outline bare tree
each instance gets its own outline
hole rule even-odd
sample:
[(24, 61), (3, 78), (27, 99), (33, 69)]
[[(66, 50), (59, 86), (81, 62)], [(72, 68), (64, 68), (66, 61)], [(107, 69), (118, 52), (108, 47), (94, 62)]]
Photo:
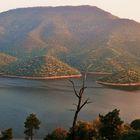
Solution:
[(79, 90), (78, 92), (76, 89), (76, 87), (73, 81), (71, 80), (69, 80), (71, 83), (75, 94), (78, 100), (77, 99), (77, 104), (73, 104), (76, 105), (76, 110), (74, 115), (73, 122), (71, 130), (71, 134), (72, 140), (75, 140), (75, 129), (78, 116), (79, 113), (84, 106), (90, 103), (92, 103), (89, 98), (88, 98), (84, 100), (83, 97), (84, 92), (87, 87), (85, 85), (86, 75), (85, 73), (83, 80), (82, 86)]

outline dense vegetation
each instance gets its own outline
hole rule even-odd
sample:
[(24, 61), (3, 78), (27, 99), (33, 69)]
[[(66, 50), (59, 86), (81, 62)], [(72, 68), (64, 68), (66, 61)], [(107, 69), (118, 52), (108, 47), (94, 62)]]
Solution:
[(101, 48), (100, 47), (95, 49), (89, 50), (87, 48), (86, 52), (85, 52), (79, 50), (78, 52), (73, 51), (73, 54), (64, 55), (62, 59), (63, 60), (70, 65), (71, 65), (83, 71), (87, 70), (87, 67), (90, 66), (90, 67), (88, 70), (90, 72), (108, 72), (112, 73), (124, 70), (135, 67), (136, 69), (140, 68), (139, 59), (139, 57), (137, 57), (129, 53), (123, 49), (109, 47)]
[[(35, 62), (37, 64), (32, 64), (36, 58), (39, 58), (45, 55), (52, 56), (60, 62), (68, 64), (71, 67), (73, 67), (82, 71), (86, 71), (88, 66), (92, 66), (87, 71), (93, 72), (114, 72), (127, 69), (133, 67), (140, 68), (139, 60), (140, 60), (139, 48), (140, 40), (140, 24), (134, 21), (126, 19), (121, 19), (106, 12), (96, 7), (88, 6), (82, 6), (74, 7), (71, 6), (67, 7), (48, 7), (26, 8), (13, 10), (5, 12), (0, 14), (0, 51), (8, 55), (15, 56), (18, 60), (18, 64), (13, 64), (16, 65), (18, 70), (14, 72), (21, 76), (21, 71), (27, 75), (36, 75), (36, 70), (37, 72), (40, 64), (40, 60)], [(13, 73), (13, 69), (11, 65), (10, 68), (8, 66), (6, 71), (9, 73)], [(1, 63), (9, 63), (9, 59), (0, 62)], [(48, 74), (46, 75), (57, 75), (57, 72)], [(31, 62), (32, 66), (28, 66), (27, 61)], [(34, 71), (28, 69), (28, 67), (36, 69)], [(44, 73), (42, 74), (38, 73), (37, 75), (44, 75)], [(63, 71), (66, 70), (65, 65)]]
[(39, 57), (29, 58), (25, 60), (17, 61), (15, 63), (11, 63), (10, 65), (4, 67), (3, 71), (1, 71), (5, 74), (10, 75), (23, 76), (40, 77), (58, 76), (77, 75), (81, 73), (79, 71), (75, 69), (70, 67), (69, 65), (65, 64), (57, 59), (51, 56), (43, 56)]
[(140, 83), (140, 70), (138, 69), (131, 68), (131, 69), (119, 71), (113, 74), (108, 76), (101, 79), (99, 80), (101, 81), (111, 83), (125, 84), (134, 83)]

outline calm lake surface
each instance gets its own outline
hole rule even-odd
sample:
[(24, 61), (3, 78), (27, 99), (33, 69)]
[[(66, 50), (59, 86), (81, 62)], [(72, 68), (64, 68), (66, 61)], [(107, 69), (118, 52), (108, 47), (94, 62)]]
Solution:
[[(71, 126), (73, 115), (74, 112), (71, 110), (75, 108), (74, 107), (73, 103), (76, 103), (76, 98), (74, 95), (72, 87), (68, 80), (39, 80), (12, 79), (8, 78), (0, 78), (0, 128), (3, 129), (9, 128), (13, 128), (15, 137), (24, 137), (23, 131), (24, 127), (24, 122), (27, 116), (31, 113), (36, 113), (40, 119), (42, 123), (40, 131), (38, 133), (38, 137), (42, 137), (52, 130), (57, 127), (61, 127), (68, 128)], [(85, 93), (85, 97), (89, 97), (93, 103), (86, 106), (82, 111), (79, 116), (79, 120), (92, 120), (96, 118), (99, 113), (104, 114), (116, 108), (120, 109), (121, 111), (120, 113), (122, 118), (127, 122), (131, 121), (137, 118), (140, 118), (140, 90), (134, 91), (126, 91), (114, 89), (107, 88), (97, 84), (96, 83), (93, 76), (87, 78), (86, 84), (88, 88)], [(74, 79), (75, 84), (79, 87), (81, 83), (81, 79)]]

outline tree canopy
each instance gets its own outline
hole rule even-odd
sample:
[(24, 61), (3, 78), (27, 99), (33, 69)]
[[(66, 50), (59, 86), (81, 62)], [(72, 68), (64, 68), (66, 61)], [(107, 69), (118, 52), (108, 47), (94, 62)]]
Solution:
[(27, 137), (25, 138), (29, 139), (30, 138), (32, 140), (32, 139), (35, 134), (35, 130), (38, 130), (40, 127), (40, 123), (41, 123), (39, 119), (37, 118), (36, 114), (30, 114), (26, 119), (25, 124), (24, 122), (25, 131), (24, 132)]

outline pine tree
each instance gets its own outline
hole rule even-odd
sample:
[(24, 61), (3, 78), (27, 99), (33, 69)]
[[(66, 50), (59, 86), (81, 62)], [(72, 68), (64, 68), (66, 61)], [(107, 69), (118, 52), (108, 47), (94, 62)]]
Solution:
[(39, 130), (40, 126), (40, 122), (41, 124), (40, 120), (36, 117), (36, 114), (30, 114), (26, 119), (26, 120), (24, 124), (25, 129), (24, 133), (27, 137), (25, 138), (32, 140), (34, 135), (35, 135), (35, 131), (38, 130)]

